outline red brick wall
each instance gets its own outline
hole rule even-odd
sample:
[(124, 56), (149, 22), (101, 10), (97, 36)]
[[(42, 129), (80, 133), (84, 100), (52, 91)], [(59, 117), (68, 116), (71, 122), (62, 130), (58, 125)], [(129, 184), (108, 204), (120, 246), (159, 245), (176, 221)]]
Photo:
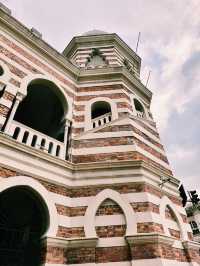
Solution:
[(147, 244), (126, 246), (110, 247), (101, 247), (93, 248), (95, 247), (75, 248), (47, 247), (43, 251), (43, 262), (45, 259), (47, 263), (68, 264), (96, 263), (100, 263), (115, 262), (137, 260), (142, 259), (146, 259), (148, 264), (148, 259), (161, 258), (171, 260), (175, 260), (178, 262), (188, 262), (195, 261), (198, 263), (200, 262), (199, 258), (198, 251), (192, 250), (188, 250), (173, 248), (169, 245), (165, 244), (149, 243)]

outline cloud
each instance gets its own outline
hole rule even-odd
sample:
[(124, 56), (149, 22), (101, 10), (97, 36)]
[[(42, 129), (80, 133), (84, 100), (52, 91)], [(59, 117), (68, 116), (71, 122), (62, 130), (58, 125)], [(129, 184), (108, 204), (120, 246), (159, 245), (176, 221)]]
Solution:
[(76, 0), (72, 1), (58, 0), (60, 1), (18, 0), (3, 0), (3, 2), (12, 9), (13, 15), (29, 27), (34, 27), (43, 33), (43, 38), (54, 47), (61, 52), (74, 35), (79, 35), (87, 31), (95, 28), (109, 32), (117, 32), (124, 40), (130, 46), (135, 50), (138, 32), (141, 32), (141, 40), (138, 51), (143, 60), (141, 75), (142, 81), (145, 83), (149, 70), (152, 70), (149, 87), (153, 91), (154, 95), (152, 103), (152, 110), (163, 140), (175, 173), (183, 178), (187, 184), (198, 181), (198, 174), (200, 170), (198, 159), (200, 155), (199, 132), (200, 125), (199, 123), (200, 77), (199, 73), (200, 65), (200, 9), (199, 0), (183, 0), (179, 1), (169, 0), (129, 0), (119, 1), (113, 0), (105, 1), (90, 0), (80, 1)]

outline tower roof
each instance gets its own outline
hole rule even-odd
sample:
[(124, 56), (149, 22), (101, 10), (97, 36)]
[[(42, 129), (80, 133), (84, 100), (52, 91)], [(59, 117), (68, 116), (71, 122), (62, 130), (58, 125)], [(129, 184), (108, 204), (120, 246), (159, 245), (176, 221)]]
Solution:
[(88, 36), (97, 35), (101, 35), (108, 34), (108, 32), (103, 31), (95, 29), (93, 30), (91, 30), (86, 32), (81, 35), (84, 36)]

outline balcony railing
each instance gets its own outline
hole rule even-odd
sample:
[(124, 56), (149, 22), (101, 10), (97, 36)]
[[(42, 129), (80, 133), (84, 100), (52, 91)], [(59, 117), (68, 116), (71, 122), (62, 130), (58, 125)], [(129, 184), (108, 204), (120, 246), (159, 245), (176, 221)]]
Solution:
[(92, 120), (92, 124), (93, 128), (96, 128), (100, 126), (104, 126), (103, 125), (108, 123), (112, 121), (112, 113), (110, 112), (108, 113), (107, 113), (101, 116), (97, 117), (93, 119)]
[(144, 112), (138, 111), (136, 111), (136, 113), (137, 117), (142, 118), (144, 118)]
[(57, 140), (44, 134), (33, 129), (18, 122), (13, 120), (9, 129), (9, 130), (8, 134), (18, 141), (27, 145), (44, 151), (45, 152), (62, 159), (65, 159), (65, 147), (64, 143)]
[(195, 235), (200, 234), (200, 232), (198, 228), (192, 228), (193, 234)]

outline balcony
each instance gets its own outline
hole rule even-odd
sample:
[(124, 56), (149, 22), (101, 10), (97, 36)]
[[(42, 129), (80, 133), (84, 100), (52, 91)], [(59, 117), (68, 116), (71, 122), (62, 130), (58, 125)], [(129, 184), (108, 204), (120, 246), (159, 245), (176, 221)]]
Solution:
[(104, 125), (112, 121), (112, 113), (110, 112), (108, 113), (107, 113), (101, 116), (95, 117), (97, 118), (92, 119), (92, 124), (93, 128), (96, 128)]
[(195, 235), (200, 234), (200, 232), (198, 228), (192, 228), (193, 234)]
[(14, 120), (13, 120), (9, 128), (8, 135), (9, 135), (17, 141), (25, 144), (28, 146), (33, 147), (51, 155), (57, 157), (61, 159), (65, 159), (65, 145), (64, 143), (35, 130), (18, 122)]
[(136, 111), (136, 116), (140, 118), (144, 118), (145, 114), (144, 116), (144, 112), (138, 111)]

